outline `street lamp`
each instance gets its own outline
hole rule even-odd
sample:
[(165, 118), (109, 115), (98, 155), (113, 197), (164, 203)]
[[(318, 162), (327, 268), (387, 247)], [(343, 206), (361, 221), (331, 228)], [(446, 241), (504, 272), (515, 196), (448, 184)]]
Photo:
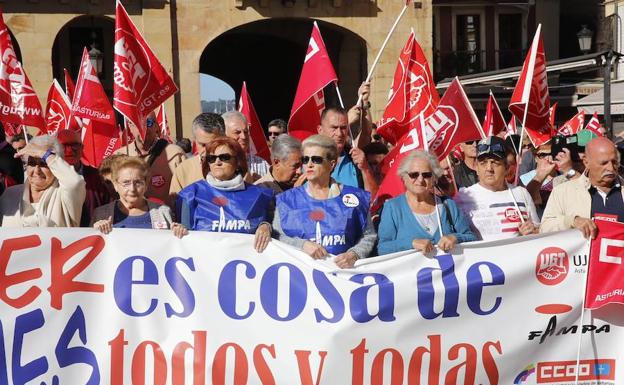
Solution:
[(582, 29), (577, 33), (577, 37), (579, 42), (580, 51), (584, 54), (588, 54), (591, 49), (592, 42), (593, 32), (587, 28), (587, 25), (582, 25)]
[(93, 43), (89, 46), (92, 48), (88, 51), (89, 59), (93, 68), (94, 68), (98, 76), (102, 73), (103, 55), (101, 51), (96, 48), (96, 43), (95, 41), (96, 37), (96, 33), (93, 31), (91, 35)]

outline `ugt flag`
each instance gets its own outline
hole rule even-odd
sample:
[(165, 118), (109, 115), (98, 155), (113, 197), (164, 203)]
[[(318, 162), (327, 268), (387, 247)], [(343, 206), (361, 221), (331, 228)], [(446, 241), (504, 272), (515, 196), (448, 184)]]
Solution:
[(337, 76), (328, 54), (318, 26), (315, 21), (314, 23), (307, 52), (305, 57), (303, 66), (289, 120), (288, 125), (289, 134), (301, 140), (317, 133), (317, 128), (320, 123), (320, 115), (325, 107), (323, 88), (329, 84), (338, 80)]
[(541, 29), (541, 23), (537, 29), (530, 49), (524, 62), (523, 67), (510, 101), (509, 109), (518, 120), (523, 123), (528, 136), (535, 148), (551, 139), (552, 127), (550, 121), (550, 103), (546, 67), (546, 62), (543, 43), (540, 33)]
[(412, 31), (400, 55), (395, 72), (393, 83), (385, 110), (382, 118), (378, 124), (377, 132), (391, 143), (395, 144), (411, 129), (420, 125), (420, 114), (426, 119), (434, 112), (439, 102), (439, 98), (427, 60), (421, 48), (417, 42)]
[(586, 292), (585, 307), (591, 309), (599, 308), (610, 303), (624, 303), (624, 268), (623, 264), (624, 254), (624, 223), (603, 219), (598, 219), (598, 213), (595, 223), (598, 228), (598, 235), (591, 243), (589, 267)]
[(75, 131), (79, 131), (81, 128), (81, 123), (80, 119), (72, 116), (71, 107), (71, 102), (59, 84), (56, 79), (54, 79), (49, 91), (46, 106), (46, 113), (45, 117), (46, 121), (46, 132), (51, 135), (56, 133), (61, 130), (68, 129)]
[(116, 8), (114, 58), (114, 99), (113, 104), (116, 109), (138, 128), (142, 138), (145, 134), (142, 122), (144, 117), (154, 110), (179, 89), (165, 70), (132, 22), (120, 1), (117, 1)]
[(565, 123), (565, 124), (558, 128), (557, 133), (561, 135), (567, 136), (575, 134), (583, 128), (585, 116), (585, 111), (579, 111), (578, 113)]
[(250, 152), (252, 155), (256, 155), (264, 159), (268, 162), (271, 162), (270, 156), (271, 155), (264, 132), (246, 87), (246, 82), (243, 83), (239, 101), (239, 110), (247, 119), (249, 125), (250, 145)]

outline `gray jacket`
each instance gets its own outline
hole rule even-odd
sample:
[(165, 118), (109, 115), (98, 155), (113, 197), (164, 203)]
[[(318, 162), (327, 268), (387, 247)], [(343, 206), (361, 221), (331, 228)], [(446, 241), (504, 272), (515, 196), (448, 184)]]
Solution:
[[(173, 222), (170, 208), (166, 205), (155, 203), (147, 200), (152, 226), (154, 229), (170, 229)], [(113, 217), (116, 203), (117, 205), (118, 199), (112, 202), (96, 208), (91, 221), (91, 227), (96, 222), (100, 220), (108, 219), (109, 217)]]

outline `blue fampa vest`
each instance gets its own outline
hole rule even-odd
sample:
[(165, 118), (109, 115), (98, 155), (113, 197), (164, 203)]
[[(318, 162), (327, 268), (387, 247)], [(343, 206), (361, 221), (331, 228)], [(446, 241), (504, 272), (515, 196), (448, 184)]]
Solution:
[(219, 232), (246, 233), (254, 234), (260, 223), (267, 220), (267, 212), (272, 202), (273, 192), (269, 189), (245, 183), (246, 189), (237, 191), (226, 191), (217, 189), (209, 185), (207, 181), (203, 180), (192, 184), (182, 190), (178, 195), (178, 201), (177, 208), (181, 207), (183, 201), (188, 207), (190, 216), (191, 230), (197, 230)]
[(321, 245), (330, 253), (335, 255), (345, 252), (359, 241), (366, 226), (370, 200), (370, 194), (363, 190), (343, 184), (342, 193), (337, 197), (325, 200), (318, 200), (310, 197), (303, 186), (291, 189), (278, 195), (276, 199), (276, 208), (279, 213), (282, 229), (286, 235), (316, 242)]

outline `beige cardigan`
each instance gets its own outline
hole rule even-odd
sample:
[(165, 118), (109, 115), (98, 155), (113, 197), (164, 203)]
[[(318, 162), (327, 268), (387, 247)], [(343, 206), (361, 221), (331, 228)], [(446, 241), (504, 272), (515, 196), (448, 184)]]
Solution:
[(28, 179), (22, 184), (9, 187), (0, 197), (0, 212), (2, 227), (78, 227), (80, 222), (82, 208), (86, 193), (85, 182), (82, 176), (77, 173), (74, 168), (58, 156), (53, 156), (48, 163), (48, 167), (56, 179), (52, 185), (45, 190), (36, 210), (30, 202), (30, 188)]
[(579, 178), (560, 184), (555, 187), (550, 195), (543, 214), (539, 232), (551, 232), (569, 229), (573, 227), (573, 223), (576, 216), (584, 218), (590, 218), (591, 214), (591, 197), (588, 190), (591, 186), (589, 179), (583, 174)]

